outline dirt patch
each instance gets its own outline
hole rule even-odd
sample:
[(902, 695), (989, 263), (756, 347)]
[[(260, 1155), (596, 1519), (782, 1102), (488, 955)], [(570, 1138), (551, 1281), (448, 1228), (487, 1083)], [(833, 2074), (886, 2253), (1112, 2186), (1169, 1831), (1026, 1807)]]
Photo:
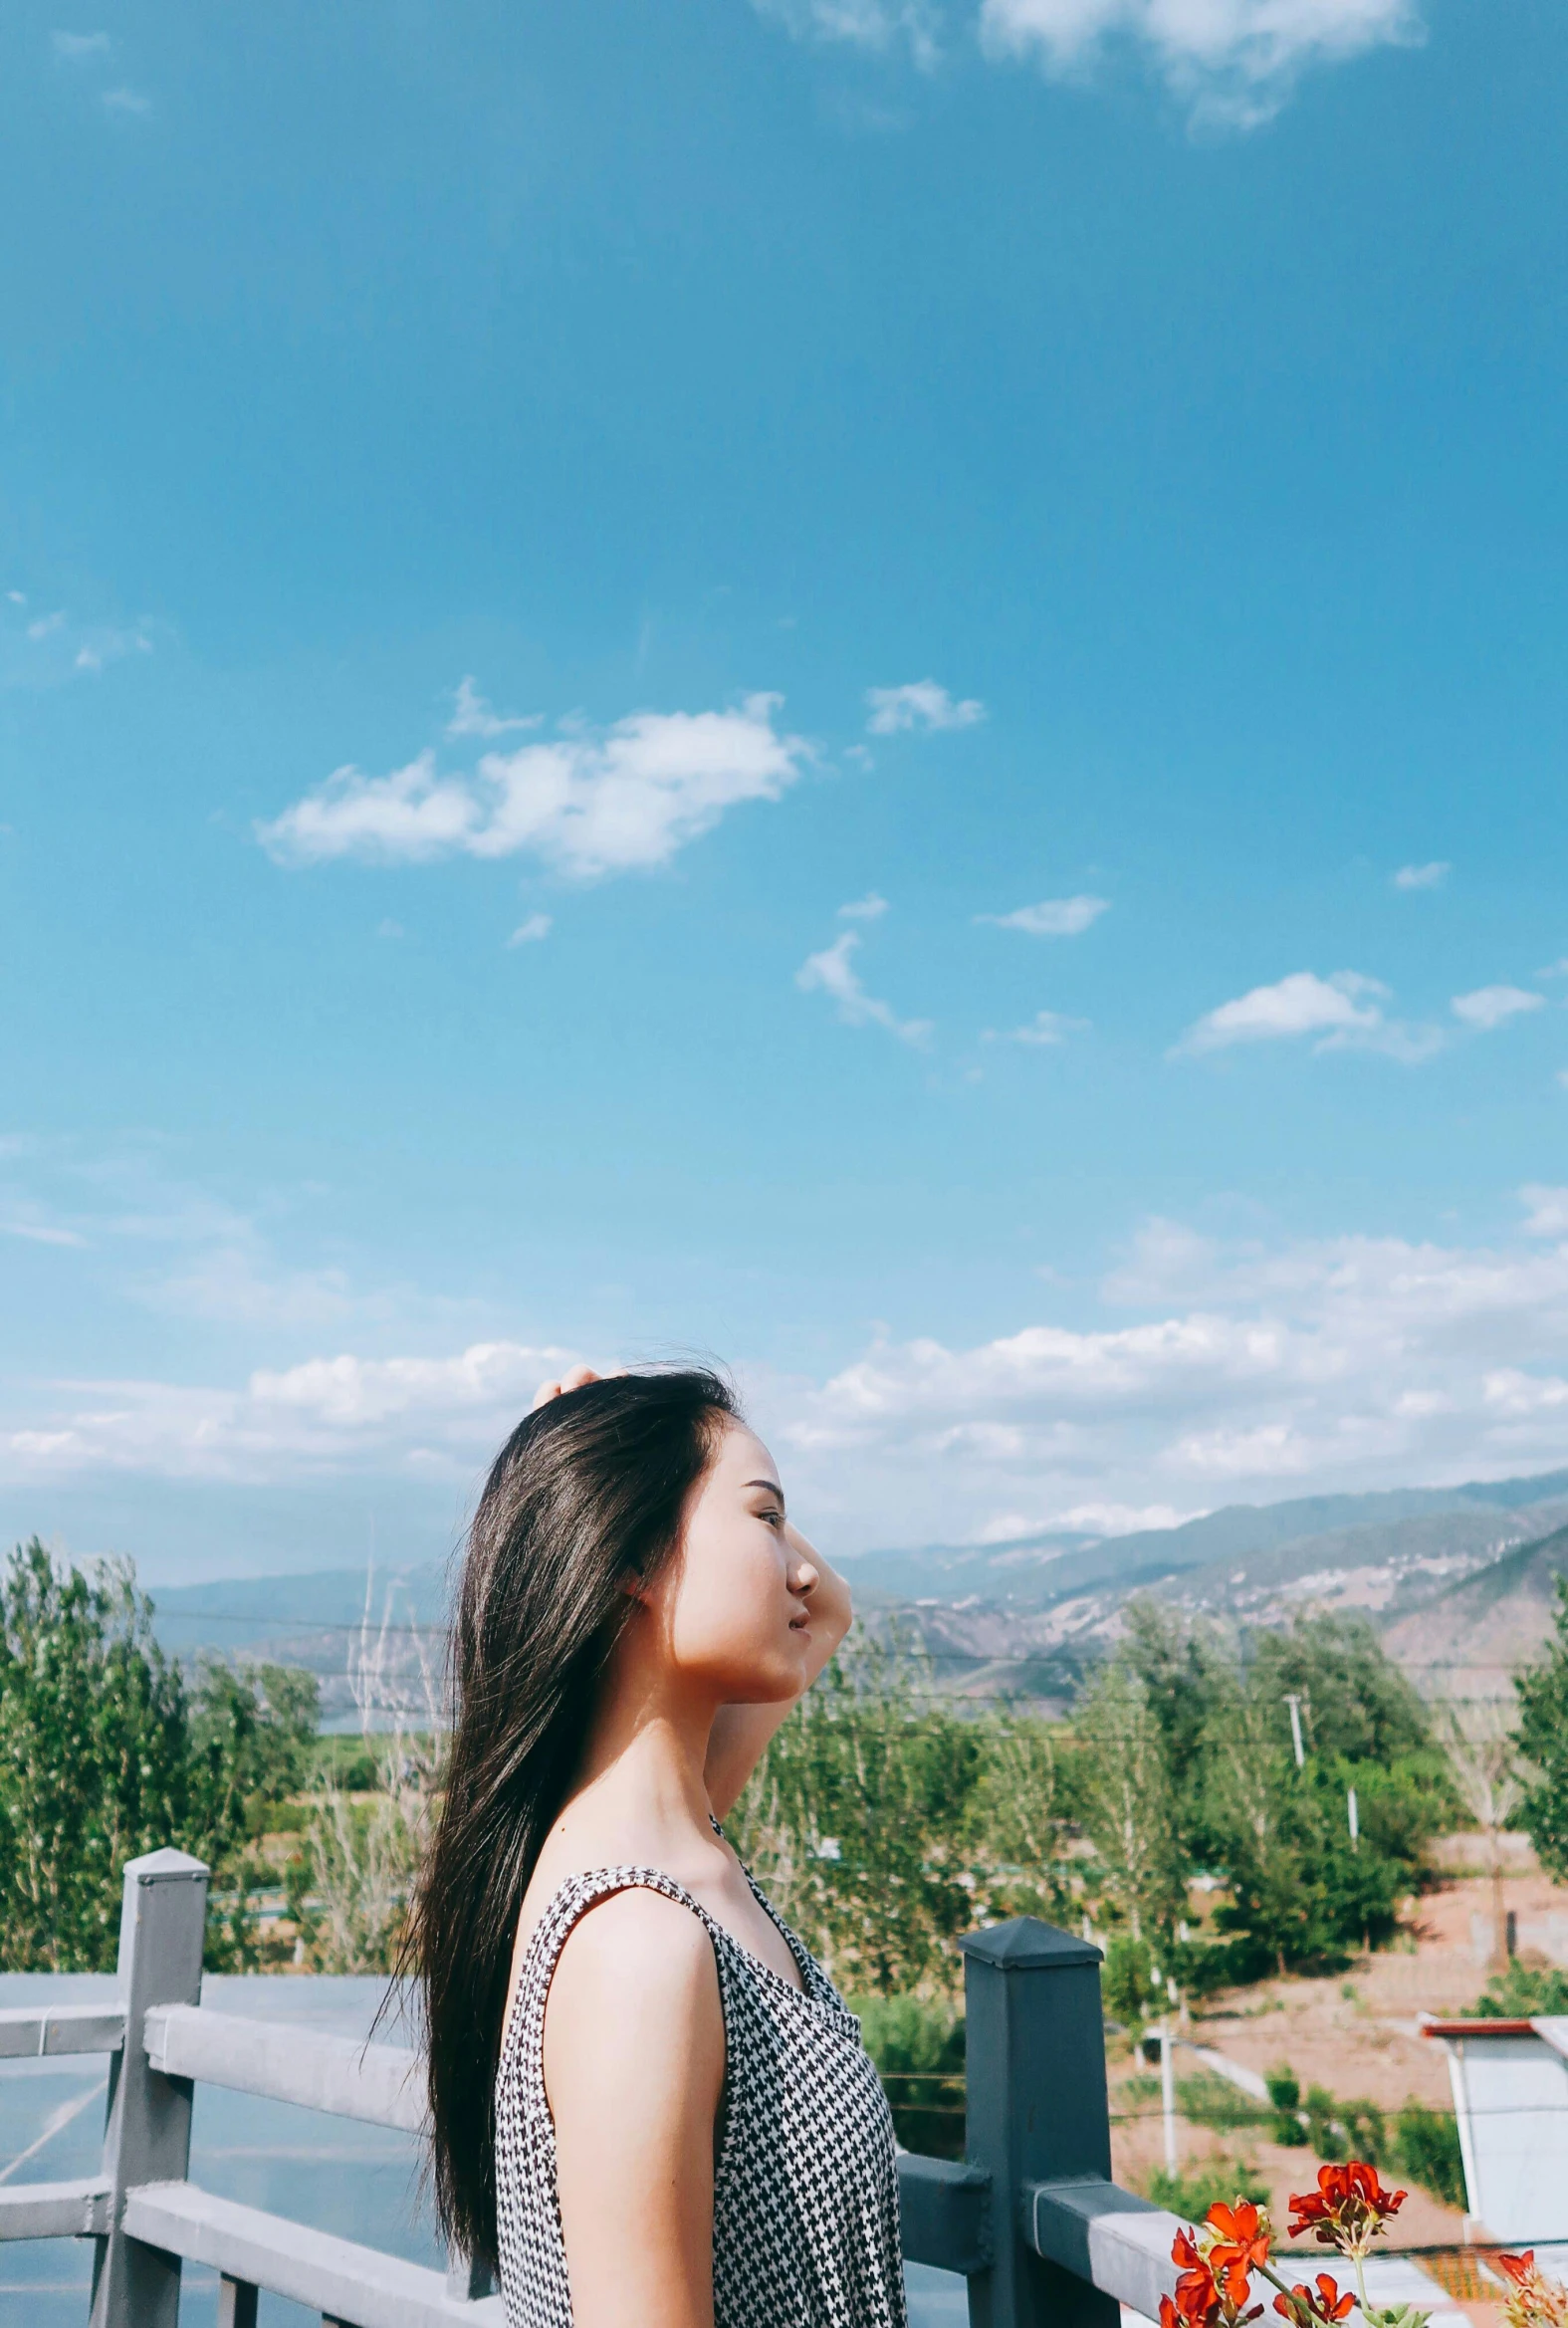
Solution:
[[(1321, 2085), (1341, 2104), (1370, 2101), (1390, 2116), (1412, 2100), (1447, 2113), (1453, 2106), (1445, 2048), (1420, 2034), (1420, 2015), (1453, 2016), (1471, 2009), (1487, 1979), (1493, 1893), (1488, 1873), (1466, 1871), (1469, 1838), (1456, 1838), (1439, 1854), (1450, 1874), (1416, 1904), (1409, 1928), (1394, 1948), (1360, 1958), (1332, 1977), (1280, 1979), (1222, 1996), (1193, 2014), (1182, 2035), (1260, 2075), (1286, 2065), (1302, 2087)], [(1308, 2147), (1280, 2147), (1262, 2126), (1220, 2131), (1181, 2121), (1177, 2133), (1183, 2173), (1223, 2156), (1245, 2164), (1265, 2183), (1281, 2234), (1289, 2194), (1312, 2186), (1320, 2160)], [(1118, 2182), (1140, 2190), (1163, 2163), (1163, 2123), (1157, 2098), (1120, 2093), (1145, 2067), (1127, 2057), (1112, 2063), (1113, 2112), (1124, 2112), (1113, 2130), (1113, 2171)], [(1554, 1885), (1517, 1843), (1510, 1852), (1503, 1897), (1522, 1937), (1568, 1930), (1568, 1889)], [(1412, 2190), (1395, 2227), (1399, 2247), (1464, 2241), (1465, 2217), (1424, 2191)], [(1191, 2056), (1178, 2053), (1179, 2075), (1197, 2067)]]

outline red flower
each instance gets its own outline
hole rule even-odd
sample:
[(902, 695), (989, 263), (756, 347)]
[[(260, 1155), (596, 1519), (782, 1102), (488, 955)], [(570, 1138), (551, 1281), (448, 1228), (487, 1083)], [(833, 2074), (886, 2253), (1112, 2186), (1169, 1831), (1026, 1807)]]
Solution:
[(1205, 2242), (1211, 2270), (1224, 2276), (1226, 2294), (1233, 2307), (1243, 2304), (1249, 2291), (1249, 2273), (1269, 2260), (1270, 2228), (1267, 2218), (1253, 2203), (1238, 2201), (1233, 2208), (1218, 2202), (1209, 2212), (1207, 2222), (1214, 2235)]
[(1497, 2253), (1490, 2259), (1516, 2285), (1526, 2285), (1536, 2277), (1534, 2249), (1519, 2254)]
[(1317, 2192), (1290, 2196), (1292, 2217), (1288, 2231), (1293, 2238), (1310, 2229), (1319, 2243), (1334, 2246), (1347, 2255), (1363, 2254), (1389, 2217), (1399, 2211), (1407, 2195), (1406, 2191), (1389, 2192), (1381, 2183), (1375, 2168), (1364, 2161), (1325, 2165), (1319, 2171)]
[[(1189, 2328), (1213, 2328), (1222, 2310), (1222, 2295), (1215, 2271), (1196, 2245), (1194, 2235), (1186, 2230), (1178, 2232), (1172, 2248), (1172, 2257), (1179, 2267), (1174, 2310)], [(1162, 2307), (1162, 2328), (1171, 2328), (1164, 2318)]]
[(1275, 2296), (1273, 2308), (1284, 2318), (1295, 2323), (1295, 2328), (1303, 2328), (1306, 2322), (1322, 2323), (1322, 2328), (1331, 2328), (1348, 2317), (1357, 2299), (1349, 2292), (1341, 2293), (1331, 2273), (1317, 2273), (1313, 2288), (1299, 2282), (1286, 2294)]

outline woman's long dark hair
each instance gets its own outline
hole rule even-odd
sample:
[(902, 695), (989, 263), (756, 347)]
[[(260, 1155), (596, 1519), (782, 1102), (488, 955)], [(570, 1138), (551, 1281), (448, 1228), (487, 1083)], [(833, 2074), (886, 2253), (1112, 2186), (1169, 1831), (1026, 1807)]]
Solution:
[(519, 1911), (546, 1834), (562, 1800), (585, 1743), (602, 1669), (632, 1604), (623, 1586), (630, 1574), (650, 1578), (677, 1543), (687, 1499), (705, 1474), (725, 1422), (739, 1415), (734, 1393), (716, 1373), (689, 1368), (625, 1375), (589, 1384), (548, 1402), (520, 1423), (493, 1466), (468, 1538), (451, 1649), (453, 1725), (443, 1805), (414, 1896), (404, 1959), (421, 1978), (425, 2010), (435, 2198), (444, 2233), (470, 2256), (496, 2261), (495, 2084)]

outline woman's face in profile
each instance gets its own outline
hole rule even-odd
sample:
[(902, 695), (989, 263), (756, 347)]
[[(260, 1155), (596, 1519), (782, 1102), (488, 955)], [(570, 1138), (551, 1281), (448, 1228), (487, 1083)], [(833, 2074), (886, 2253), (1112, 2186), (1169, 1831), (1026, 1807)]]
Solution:
[(770, 1703), (795, 1696), (806, 1679), (810, 1647), (810, 1599), (818, 1575), (811, 1547), (787, 1520), (780, 1473), (764, 1443), (742, 1425), (727, 1424), (709, 1470), (689, 1503), (681, 1546), (641, 1598), (660, 1630), (666, 1654), (677, 1675), (715, 1694), (719, 1703)]

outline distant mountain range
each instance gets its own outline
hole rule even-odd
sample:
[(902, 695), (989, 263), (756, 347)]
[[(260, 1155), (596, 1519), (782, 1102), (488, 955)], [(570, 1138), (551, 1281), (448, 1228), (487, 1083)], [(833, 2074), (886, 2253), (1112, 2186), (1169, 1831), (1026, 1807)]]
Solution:
[[(1506, 1673), (1539, 1647), (1550, 1621), (1554, 1576), (1568, 1570), (1568, 1470), (1529, 1478), (1227, 1508), (1179, 1526), (1108, 1538), (1054, 1531), (999, 1543), (871, 1552), (846, 1563), (860, 1604), (875, 1625), (918, 1637), (945, 1683), (966, 1695), (1015, 1694), (1063, 1702), (1115, 1634), (1124, 1602), (1137, 1591), (1222, 1622), (1273, 1626), (1307, 1605), (1363, 1610), (1381, 1627), (1391, 1653), (1429, 1687), (1461, 1670), (1480, 1693), (1505, 1685)], [(155, 1627), (166, 1648), (188, 1659), (210, 1650), (307, 1666), (322, 1678), (325, 1715), (341, 1723), (354, 1713), (346, 1668), (366, 1622), (388, 1684), (421, 1701), (420, 1661), (446, 1619), (448, 1572), (427, 1565), (369, 1581), (362, 1568), (155, 1590)]]

